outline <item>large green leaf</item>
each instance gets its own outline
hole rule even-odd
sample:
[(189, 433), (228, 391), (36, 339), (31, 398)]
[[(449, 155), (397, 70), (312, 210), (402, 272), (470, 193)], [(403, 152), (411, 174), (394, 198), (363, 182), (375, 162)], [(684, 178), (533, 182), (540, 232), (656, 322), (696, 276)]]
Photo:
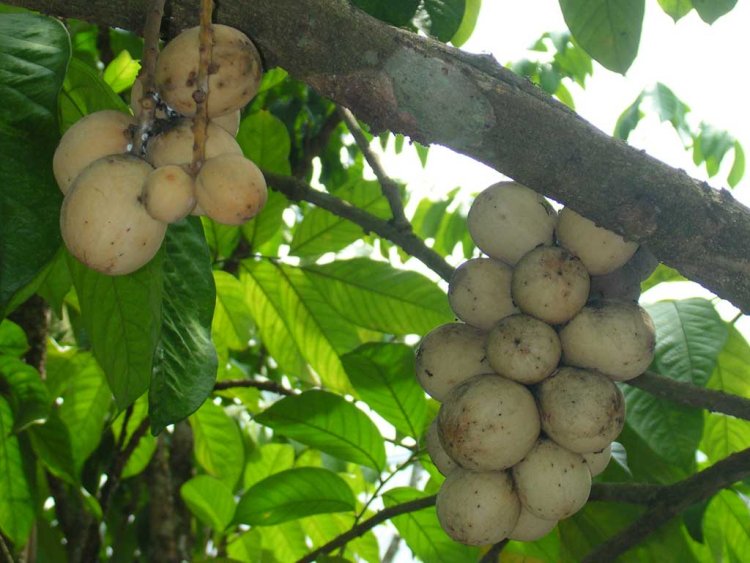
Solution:
[(644, 0), (559, 0), (565, 21), (576, 40), (594, 59), (610, 70), (624, 74), (630, 66), (637, 55), (644, 13), (645, 4)]
[(0, 100), (0, 154), (4, 155), (0, 176), (0, 277), (0, 317), (4, 316), (6, 308), (14, 294), (31, 282), (53, 257), (60, 245), (59, 212), (62, 196), (56, 185), (51, 168), (52, 157), (59, 136), (56, 116), (57, 100), (70, 54), (69, 39), (64, 26), (55, 19), (33, 14), (3, 14), (0, 18)]
[(252, 451), (248, 456), (244, 471), (244, 488), (248, 488), (260, 481), (273, 474), (284, 470), (291, 469), (294, 465), (295, 453), (294, 448), (291, 444), (269, 443), (261, 446)]
[(14, 431), (18, 431), (34, 422), (45, 419), (49, 413), (51, 401), (39, 373), (36, 369), (19, 359), (7, 356), (0, 356), (0, 395), (7, 395), (9, 402), (14, 413)]
[(342, 357), (342, 361), (352, 383), (362, 399), (374, 410), (403, 434), (418, 439), (422, 433), (427, 412), (427, 405), (423, 390), (415, 379), (414, 351), (404, 344), (369, 343), (361, 346), (354, 351)]
[(30, 534), (34, 518), (34, 504), (31, 485), (25, 471), (18, 437), (13, 434), (14, 422), (10, 404), (0, 395), (0, 530), (17, 545), (22, 545)]
[(229, 556), (244, 562), (253, 563), (282, 563), (290, 561), (296, 561), (305, 555), (309, 550), (306, 543), (305, 533), (298, 521), (291, 521), (275, 526), (266, 526), (262, 528), (255, 528), (243, 533), (236, 541), (231, 541), (227, 547), (227, 552)]
[(734, 561), (738, 562), (746, 560), (750, 551), (750, 513), (747, 505), (735, 492), (728, 490), (723, 490), (713, 497), (706, 510), (703, 520), (703, 532), (714, 556), (714, 561)]
[[(680, 301), (665, 301), (649, 306), (648, 310), (654, 321), (657, 331), (656, 352), (653, 365), (659, 373), (677, 380), (701, 386), (705, 386), (716, 364), (717, 358), (727, 339), (727, 328), (710, 302), (704, 299), (689, 299)], [(684, 469), (692, 468), (695, 460), (695, 451), (700, 441), (703, 428), (703, 415), (700, 411), (657, 398), (639, 389), (628, 387), (625, 391), (629, 424), (653, 450), (665, 459)]]
[(287, 175), (291, 173), (289, 158), (291, 144), (288, 132), (284, 123), (268, 111), (262, 110), (246, 116), (241, 122), (237, 135), (237, 139), (246, 157), (252, 160), (257, 166), (263, 170), (279, 174)]
[(217, 366), (216, 352), (210, 338), (212, 319), (216, 296), (209, 255), (200, 221), (195, 217), (169, 226), (165, 241), (164, 280), (161, 336), (155, 357), (153, 375), (149, 392), (149, 412), (153, 432), (159, 432), (167, 425), (183, 419), (196, 410), (210, 394), (216, 378)]
[[(318, 548), (351, 529), (355, 523), (355, 515), (350, 513), (326, 513), (300, 519), (300, 523), (306, 533), (310, 538), (313, 548)], [(377, 538), (374, 533), (371, 531), (348, 542), (343, 553), (344, 560), (349, 561), (361, 560), (370, 563), (380, 563), (382, 560), (380, 556)]]
[[(148, 398), (145, 394), (134, 403), (125, 428), (123, 427), (126, 411), (122, 412), (112, 423), (112, 429), (115, 441), (127, 445), (135, 432), (148, 415)], [(127, 478), (138, 474), (145, 470), (157, 447), (157, 440), (153, 435), (146, 433), (141, 436), (135, 448), (128, 459), (126, 464), (122, 471), (121, 478)], [(125, 429), (125, 436), (124, 440), (120, 437)]]
[(217, 532), (221, 532), (231, 523), (235, 513), (236, 505), (230, 488), (222, 481), (208, 475), (199, 475), (184, 483), (180, 489), (180, 496), (193, 514), (202, 522)]
[(73, 485), (79, 483), (79, 477), (77, 473), (70, 434), (67, 427), (58, 414), (57, 409), (53, 409), (44, 424), (31, 426), (27, 431), (33, 451), (49, 472), (68, 483)]
[(274, 431), (339, 458), (368, 466), (381, 471), (385, 465), (385, 451), (382, 436), (375, 425), (366, 414), (340, 396), (323, 391), (313, 390), (298, 395), (284, 398), (256, 417), (256, 422), (271, 427)]
[[(391, 520), (401, 536), (417, 558), (427, 563), (454, 563), (460, 561), (478, 561), (479, 548), (465, 546), (451, 540), (442, 529), (439, 524), (434, 506), (396, 516)], [(389, 490), (383, 494), (383, 502), (386, 508), (421, 498), (427, 495), (415, 489), (402, 487)]]
[(318, 468), (295, 468), (276, 473), (257, 483), (244, 493), (238, 504), (234, 520), (238, 523), (261, 526), (278, 524), (314, 514), (349, 511), (354, 510), (355, 502), (353, 493), (344, 480), (332, 471)]
[(354, 324), (369, 329), (394, 334), (425, 334), (437, 326), (451, 321), (453, 317), (444, 292), (435, 284), (421, 274), (396, 269), (388, 264), (364, 258), (342, 260), (323, 265), (310, 265), (303, 268), (306, 274), (326, 297), (330, 305), (342, 316)]
[(281, 194), (271, 190), (268, 195), (268, 199), (262, 211), (252, 219), (241, 226), (241, 230), (251, 249), (256, 252), (261, 252), (267, 245), (270, 246), (273, 241), (281, 238), (283, 231), (280, 227), (284, 224), (282, 216), (284, 211), (288, 205), (288, 200)]
[(75, 288), (77, 293), (84, 325), (90, 338), (93, 352), (104, 372), (119, 409), (126, 408), (149, 388), (154, 357), (162, 324), (161, 307), (163, 277), (162, 270), (163, 252), (159, 252), (148, 264), (134, 273), (122, 276), (107, 276), (88, 268), (69, 255), (68, 263)]
[(311, 379), (306, 373), (306, 364), (310, 365), (325, 386), (342, 393), (351, 392), (351, 387), (338, 354), (349, 351), (359, 344), (356, 332), (350, 324), (340, 317), (301, 269), (266, 261), (247, 260), (242, 262), (240, 278), (247, 290), (247, 302), (250, 306), (264, 345), (287, 374), (305, 379)]
[(704, 21), (710, 24), (733, 9), (737, 2), (737, 0), (692, 0), (693, 5), (700, 16)]
[(197, 461), (205, 470), (208, 474), (221, 479), (232, 491), (242, 473), (244, 458), (244, 447), (237, 423), (227, 414), (222, 407), (208, 401), (189, 418), (194, 435), (194, 448)]
[(28, 349), (28, 342), (25, 334), (23, 330), (20, 326), (9, 320), (5, 319), (0, 322), (0, 356), (5, 355), (15, 357), (19, 357), (26, 353)]
[(213, 275), (216, 288), (216, 301), (215, 312), (212, 323), (212, 336), (217, 345), (226, 347), (233, 350), (243, 350), (247, 348), (254, 324), (247, 301), (244, 288), (237, 278), (228, 273), (221, 271), (214, 271)]
[[(455, 47), (461, 47), (473, 34), (481, 7), (482, 0), (465, 0), (465, 7), (462, 20), (458, 28), (450, 40)], [(423, 159), (421, 149), (426, 149), (422, 145), (416, 144), (415, 148), (420, 156), (424, 168), (425, 164), (426, 152), (425, 150)]]

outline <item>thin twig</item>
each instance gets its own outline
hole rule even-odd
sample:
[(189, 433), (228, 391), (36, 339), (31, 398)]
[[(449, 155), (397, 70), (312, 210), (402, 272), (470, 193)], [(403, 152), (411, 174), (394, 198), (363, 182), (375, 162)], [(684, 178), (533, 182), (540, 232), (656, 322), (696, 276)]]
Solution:
[(454, 269), (441, 255), (426, 245), (424, 241), (411, 231), (401, 231), (389, 222), (379, 218), (341, 199), (313, 188), (301, 180), (291, 177), (264, 172), (268, 185), (283, 194), (292, 201), (307, 201), (336, 215), (357, 224), (366, 232), (373, 232), (397, 245), (410, 255), (419, 260), (443, 279), (449, 281), (452, 276)]
[(213, 29), (211, 23), (213, 8), (213, 0), (201, 0), (199, 62), (197, 78), (197, 87), (192, 96), (196, 104), (196, 111), (193, 121), (193, 132), (194, 138), (191, 171), (194, 176), (198, 173), (204, 161), (208, 122), (207, 106), (209, 94), (209, 76), (211, 69), (213, 38)]
[(126, 409), (124, 414), (119, 437), (115, 445), (115, 450), (120, 451), (123, 449), (127, 435), (127, 428), (128, 424), (133, 412), (134, 408), (132, 404)]
[(372, 169), (381, 187), (382, 192), (389, 204), (393, 217), (393, 225), (400, 230), (411, 231), (411, 224), (405, 215), (398, 184), (387, 174), (377, 154), (373, 151), (371, 146), (356, 118), (349, 109), (339, 106), (338, 110), (355, 140), (357, 145)]
[(509, 540), (505, 539), (495, 544), (480, 558), (479, 563), (497, 563), (498, 558), (503, 550), (507, 544)]
[(6, 543), (2, 534), (0, 532), (0, 554), (3, 558), (3, 563), (14, 563), (14, 559)]
[(371, 503), (372, 503), (384, 486), (398, 473), (416, 461), (417, 457), (417, 453), (413, 453), (408, 459), (398, 466), (384, 479), (379, 484), (363, 507), (355, 517), (354, 524), (360, 523), (359, 522), (366, 512)]
[(139, 122), (133, 140), (132, 154), (140, 156), (143, 150), (143, 143), (153, 126), (156, 107), (156, 97), (155, 76), (156, 64), (159, 51), (159, 43), (161, 23), (163, 17), (165, 0), (152, 0), (146, 16), (143, 35), (144, 39), (144, 48), (141, 71), (139, 76), (142, 86), (142, 96), (139, 101), (140, 109)]
[(702, 388), (692, 384), (681, 382), (650, 371), (624, 383), (631, 385), (662, 399), (692, 407), (698, 408), (729, 415), (746, 420), (750, 420), (750, 400), (739, 396), (716, 390)]
[(263, 381), (252, 379), (241, 379), (239, 380), (225, 380), (215, 383), (214, 387), (214, 391), (219, 391), (234, 388), (256, 388), (260, 390), (269, 391), (278, 394), (288, 396), (296, 395), (297, 391), (274, 381)]
[[(392, 563), (397, 555), (399, 550), (400, 544), (402, 539), (400, 534), (394, 534), (385, 553), (382, 563)], [(419, 464), (415, 464), (412, 468), (412, 472), (409, 481), (409, 487), (417, 487), (421, 473), (421, 467)]]

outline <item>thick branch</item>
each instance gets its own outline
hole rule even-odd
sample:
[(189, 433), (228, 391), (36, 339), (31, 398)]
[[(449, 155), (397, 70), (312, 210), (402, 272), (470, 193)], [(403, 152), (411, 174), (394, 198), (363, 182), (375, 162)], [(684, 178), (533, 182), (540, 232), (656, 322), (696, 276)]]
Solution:
[(142, 97), (138, 102), (141, 108), (138, 125), (133, 141), (133, 154), (140, 156), (143, 150), (143, 143), (153, 125), (156, 107), (155, 89), (155, 79), (156, 65), (159, 49), (159, 40), (161, 23), (164, 11), (165, 0), (150, 0), (150, 5), (147, 14), (143, 32), (144, 38), (144, 47), (142, 65), (142, 69), (139, 76), (142, 84)]
[(644, 374), (626, 382), (661, 399), (693, 407), (729, 415), (746, 420), (750, 420), (750, 400), (742, 397), (715, 390), (702, 388), (691, 384), (682, 382), (651, 372), (645, 372)]
[[(344, 0), (254, 0), (250, 2), (223, 2), (216, 13), (216, 22), (237, 26), (257, 42), (268, 66), (280, 65), (325, 96), (350, 109), (375, 130), (387, 129), (404, 134), (424, 144), (442, 144), (485, 163), (520, 182), (571, 207), (599, 223), (647, 245), (659, 259), (746, 311), (750, 311), (750, 257), (745, 241), (750, 240), (750, 212), (724, 190), (718, 191), (603, 133), (529, 83), (485, 57), (469, 55), (426, 38), (379, 23)], [(140, 31), (145, 0), (9, 0), (10, 4)], [(172, 34), (197, 19), (197, 3), (178, 0), (172, 3)]]

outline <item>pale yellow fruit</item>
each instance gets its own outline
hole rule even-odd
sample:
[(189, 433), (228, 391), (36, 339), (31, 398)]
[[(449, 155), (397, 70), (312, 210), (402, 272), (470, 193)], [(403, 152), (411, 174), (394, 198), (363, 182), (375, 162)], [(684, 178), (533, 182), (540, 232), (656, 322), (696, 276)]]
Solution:
[(447, 475), (454, 470), (457, 466), (456, 462), (446, 453), (440, 442), (437, 425), (437, 418), (435, 418), (428, 428), (425, 435), (425, 445), (430, 458), (442, 475)]
[(102, 157), (110, 155), (126, 153), (132, 142), (131, 126), (135, 126), (135, 121), (133, 117), (121, 112), (112, 110), (103, 110), (83, 117), (69, 128), (62, 137), (53, 156), (53, 172), (58, 185), (63, 193), (67, 193), (71, 185), (80, 172), (90, 164)]
[(155, 219), (168, 223), (173, 223), (185, 217), (194, 209), (196, 203), (193, 177), (187, 173), (183, 167), (176, 165), (166, 165), (152, 171), (147, 177), (143, 187), (143, 202), (148, 213)]
[[(192, 120), (182, 119), (171, 129), (149, 140), (146, 153), (146, 159), (154, 166), (158, 168), (169, 164), (191, 164), (193, 157), (194, 136), (192, 129)], [(242, 149), (232, 135), (216, 124), (208, 123), (205, 150), (205, 160), (221, 155), (228, 153), (242, 155)]]
[(485, 545), (499, 542), (506, 538), (517, 524), (521, 506), (517, 496), (513, 489), (513, 483), (507, 471), (479, 472), (467, 471), (457, 467), (446, 479), (437, 494), (436, 505), (437, 515), (442, 528), (453, 540), (469, 545)]
[(65, 197), (62, 205), (60, 221), (62, 236), (69, 251), (82, 263), (93, 269), (109, 275), (122, 275), (135, 271), (151, 260), (159, 249), (165, 234), (167, 225), (152, 218), (146, 211), (141, 201), (143, 183), (153, 168), (143, 160), (131, 155), (114, 155), (101, 158), (90, 165), (80, 174)]
[(592, 275), (601, 275), (611, 272), (623, 265), (631, 258), (638, 248), (638, 243), (626, 241), (618, 234), (598, 226), (593, 222), (568, 208), (564, 208), (560, 213), (557, 228), (557, 237), (560, 244), (579, 257), (588, 271)]
[(240, 109), (227, 114), (215, 117), (211, 119), (211, 122), (223, 128), (234, 137), (236, 137), (240, 125), (241, 115)]
[(513, 302), (511, 295), (512, 268), (497, 260), (486, 258), (475, 258), (467, 261), (457, 268), (450, 282), (448, 292), (449, 303), (456, 316), (465, 322), (484, 330), (489, 330), (499, 320), (518, 311)]
[(196, 199), (207, 216), (222, 224), (239, 225), (259, 214), (267, 199), (267, 190), (264, 176), (253, 162), (241, 155), (225, 154), (206, 160), (196, 178)]
[[(261, 80), (262, 72), (260, 55), (250, 39), (242, 32), (229, 26), (213, 24), (213, 43), (208, 85), (209, 89), (207, 109), (209, 117), (219, 116), (240, 109), (256, 95)], [(197, 80), (199, 60), (199, 27), (194, 27), (184, 31), (167, 44), (158, 57), (155, 79), (157, 87), (164, 101), (172, 108), (183, 115), (192, 116), (197, 111), (193, 95), (197, 88)]]
[(540, 518), (534, 515), (522, 505), (517, 524), (508, 537), (513, 540), (529, 542), (538, 540), (547, 535), (557, 524), (557, 520), (549, 520)]

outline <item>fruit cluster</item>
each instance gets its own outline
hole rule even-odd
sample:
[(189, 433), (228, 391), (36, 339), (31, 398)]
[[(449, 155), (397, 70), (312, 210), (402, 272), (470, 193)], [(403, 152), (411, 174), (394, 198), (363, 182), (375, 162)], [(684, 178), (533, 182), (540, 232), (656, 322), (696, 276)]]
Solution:
[[(214, 25), (211, 63), (208, 69), (207, 125), (204, 161), (197, 172), (192, 166), (194, 148), (193, 121), (197, 106), (195, 100), (199, 62), (199, 27), (188, 29), (172, 40), (158, 56), (155, 75), (156, 98), (143, 97), (143, 86), (139, 77), (131, 90), (131, 106), (135, 115), (109, 110), (95, 112), (79, 120), (63, 136), (54, 154), (53, 169), (57, 184), (65, 195), (60, 218), (62, 236), (69, 251), (79, 260), (91, 268), (110, 275), (119, 275), (133, 272), (152, 259), (161, 245), (168, 225), (190, 214), (205, 215), (221, 223), (236, 225), (254, 217), (266, 203), (267, 193), (264, 177), (256, 165), (244, 156), (235, 138), (239, 125), (241, 109), (256, 95), (261, 79), (260, 56), (250, 39), (238, 30), (228, 26)], [(155, 104), (157, 119), (145, 136), (142, 154), (132, 154), (138, 121), (144, 104)]]
[(424, 337), (417, 350), (416, 369), (418, 380), (428, 394), (443, 404), (426, 435), (427, 451), (445, 479), (437, 497), (437, 513), (442, 527), (455, 541), (480, 546), (508, 538), (530, 542), (547, 534), (559, 520), (576, 513), (588, 499), (592, 477), (603, 471), (610, 459), (611, 445), (624, 426), (626, 402), (616, 383), (639, 376), (652, 362), (655, 339), (653, 322), (637, 303), (641, 281), (656, 267), (655, 259), (645, 250), (566, 208), (558, 214), (542, 196), (515, 182), (501, 182), (478, 194), (468, 214), (468, 229), (477, 246), (489, 257), (469, 259), (456, 270), (447, 291), (451, 308), (461, 321), (438, 327)]

